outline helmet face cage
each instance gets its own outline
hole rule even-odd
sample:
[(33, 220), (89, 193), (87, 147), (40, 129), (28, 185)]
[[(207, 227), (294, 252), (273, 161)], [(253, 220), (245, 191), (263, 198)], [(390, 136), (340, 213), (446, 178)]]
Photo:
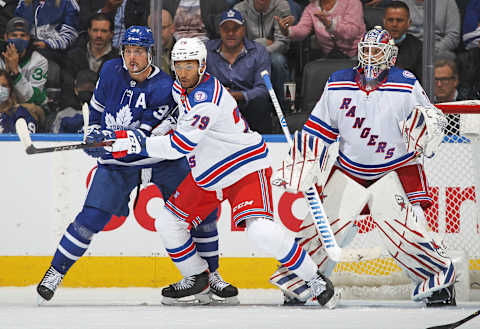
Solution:
[(199, 82), (200, 82), (205, 71), (207, 52), (206, 48), (203, 42), (199, 39), (194, 37), (195, 38), (182, 38), (177, 41), (174, 46), (171, 53), (171, 67), (172, 71), (176, 73), (174, 65), (176, 61), (197, 60), (199, 65), (198, 71), (199, 77)]
[(152, 55), (154, 43), (153, 35), (151, 29), (145, 26), (132, 26), (125, 31), (125, 32), (121, 42), (121, 54), (123, 61), (125, 69), (126, 68), (124, 56), (124, 52), (125, 46), (135, 46), (142, 47), (146, 48), (147, 52), (148, 60), (148, 64), (143, 71), (136, 73), (141, 73), (147, 69), (151, 65), (152, 61)]
[(359, 65), (364, 71), (365, 79), (376, 79), (381, 73), (394, 65), (398, 54), (398, 48), (394, 45), (394, 41), (388, 31), (382, 29), (382, 28), (378, 26), (373, 29), (365, 33), (358, 45), (358, 55)]

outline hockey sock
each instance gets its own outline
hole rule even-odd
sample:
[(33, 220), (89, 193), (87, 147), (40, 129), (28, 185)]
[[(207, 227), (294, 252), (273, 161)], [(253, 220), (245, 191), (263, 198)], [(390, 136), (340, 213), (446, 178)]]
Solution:
[(247, 235), (260, 249), (270, 254), (282, 263), (282, 265), (290, 269), (302, 279), (308, 282), (315, 277), (317, 272), (317, 267), (309, 255), (298, 244), (290, 234), (278, 224), (264, 218), (256, 218), (254, 219), (248, 219), (246, 223), (247, 227)]
[(219, 265), (218, 238), (218, 233), (215, 221), (210, 223), (203, 223), (197, 227), (191, 229), (191, 235), (196, 245), (198, 253), (203, 259), (207, 261), (209, 270), (212, 273), (218, 269)]
[(52, 261), (52, 265), (59, 273), (65, 274), (76, 261), (84, 254), (88, 247), (92, 239), (88, 239), (80, 233), (82, 230), (86, 231), (86, 228), (80, 226), (77, 222), (74, 222), (69, 225), (60, 242), (58, 246)]

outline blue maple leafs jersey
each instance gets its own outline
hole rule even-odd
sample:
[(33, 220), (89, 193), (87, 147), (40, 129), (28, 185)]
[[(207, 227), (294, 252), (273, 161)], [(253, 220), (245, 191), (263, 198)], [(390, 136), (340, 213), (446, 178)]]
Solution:
[(34, 118), (26, 108), (22, 106), (18, 106), (17, 108), (11, 111), (0, 113), (0, 133), (16, 133), (15, 122), (20, 118), (24, 118), (27, 124), (28, 129), (31, 134), (36, 133), (38, 126), (37, 122)]
[[(127, 130), (140, 129), (149, 136), (153, 128), (158, 125), (176, 104), (172, 97), (171, 92), (173, 81), (169, 75), (152, 65), (153, 71), (146, 80), (139, 83), (132, 79), (124, 67), (121, 57), (106, 62), (103, 66), (90, 103), (90, 125), (95, 125), (98, 129)], [(108, 155), (99, 159), (100, 164), (124, 166), (148, 166), (161, 160), (138, 155), (129, 155), (120, 159), (113, 159), (112, 154)]]

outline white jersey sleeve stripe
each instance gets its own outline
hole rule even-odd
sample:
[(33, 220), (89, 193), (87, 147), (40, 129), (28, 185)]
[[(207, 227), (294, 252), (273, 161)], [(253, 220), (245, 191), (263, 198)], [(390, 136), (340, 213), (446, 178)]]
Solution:
[(173, 131), (175, 132), (170, 136), (170, 140), (172, 147), (176, 149), (179, 152), (183, 154), (187, 154), (193, 151), (197, 144), (191, 141), (186, 137), (177, 131)]
[(90, 104), (92, 107), (93, 108), (99, 112), (103, 113), (105, 106), (100, 103), (96, 100), (94, 93), (91, 99)]
[(305, 124), (303, 130), (308, 133), (322, 139), (325, 143), (331, 144), (336, 141), (339, 133), (339, 130), (330, 126), (316, 116), (310, 115), (309, 119)]

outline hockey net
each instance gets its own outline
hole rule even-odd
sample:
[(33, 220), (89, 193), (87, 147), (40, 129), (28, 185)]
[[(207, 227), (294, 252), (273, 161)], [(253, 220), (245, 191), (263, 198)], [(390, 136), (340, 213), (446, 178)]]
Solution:
[[(429, 228), (426, 228), (442, 238), (456, 265), (457, 278), (462, 277), (463, 287), (457, 287), (457, 300), (469, 300), (470, 289), (480, 289), (480, 249), (479, 212), (480, 208), (477, 204), (476, 190), (480, 183), (480, 100), (436, 104), (446, 114), (449, 122), (443, 142), (433, 159), (424, 159), (424, 165), (434, 204), (426, 213)], [(410, 281), (391, 257), (383, 249), (381, 245), (382, 240), (377, 234), (373, 220), (370, 216), (362, 216), (356, 222), (359, 230), (353, 241), (344, 248), (342, 261), (335, 267), (332, 278), (336, 286), (348, 287), (351, 298), (368, 298), (370, 294), (372, 298), (409, 298), (411, 290)]]

